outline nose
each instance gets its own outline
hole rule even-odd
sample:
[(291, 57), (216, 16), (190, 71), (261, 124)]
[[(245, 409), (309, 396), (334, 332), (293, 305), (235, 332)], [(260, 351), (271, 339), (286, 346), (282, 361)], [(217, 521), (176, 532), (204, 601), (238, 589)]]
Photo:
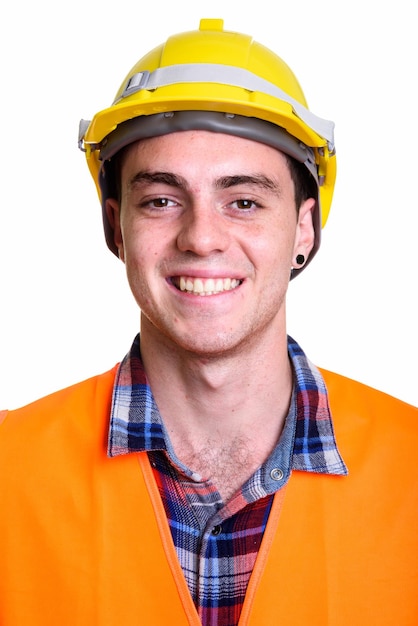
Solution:
[(201, 205), (197, 206), (195, 205), (185, 212), (182, 218), (182, 224), (177, 239), (177, 243), (178, 249), (184, 252), (192, 252), (200, 256), (207, 256), (215, 252), (221, 252), (226, 250), (229, 245), (230, 239), (230, 230), (224, 216), (215, 208)]

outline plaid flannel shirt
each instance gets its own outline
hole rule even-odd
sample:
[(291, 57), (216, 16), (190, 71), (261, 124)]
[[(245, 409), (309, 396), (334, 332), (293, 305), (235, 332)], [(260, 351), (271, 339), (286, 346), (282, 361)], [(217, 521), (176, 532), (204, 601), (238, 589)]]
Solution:
[(179, 560), (190, 591), (204, 626), (237, 626), (247, 587), (266, 525), (274, 493), (287, 483), (292, 470), (344, 475), (348, 473), (336, 446), (325, 385), (321, 375), (292, 338), (288, 337), (288, 350), (294, 373), (294, 388), (289, 411), (281, 436), (274, 450), (265, 462), (225, 505), (215, 485), (209, 480), (205, 480), (183, 464), (176, 456), (146, 378), (140, 355), (140, 339), (138, 334), (130, 351), (121, 363), (115, 380), (110, 421), (108, 449), (109, 456), (146, 451), (149, 455), (166, 513)]

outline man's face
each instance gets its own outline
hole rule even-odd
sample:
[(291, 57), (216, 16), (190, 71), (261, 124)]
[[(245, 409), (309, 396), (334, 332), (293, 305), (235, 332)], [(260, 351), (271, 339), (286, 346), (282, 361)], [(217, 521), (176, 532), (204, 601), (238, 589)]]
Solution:
[(140, 141), (130, 147), (124, 157), (121, 170), (121, 204), (109, 199), (107, 206), (110, 219), (115, 221), (115, 240), (121, 258), (125, 263), (129, 283), (135, 298), (142, 311), (141, 333), (151, 333), (158, 341), (205, 357), (226, 354), (261, 341), (270, 341), (285, 330), (285, 299), (292, 263), (299, 252), (308, 257), (313, 242), (312, 213), (314, 202), (311, 198), (303, 203), (298, 216), (294, 199), (294, 188), (285, 157), (277, 150), (251, 140), (203, 131), (186, 131)]

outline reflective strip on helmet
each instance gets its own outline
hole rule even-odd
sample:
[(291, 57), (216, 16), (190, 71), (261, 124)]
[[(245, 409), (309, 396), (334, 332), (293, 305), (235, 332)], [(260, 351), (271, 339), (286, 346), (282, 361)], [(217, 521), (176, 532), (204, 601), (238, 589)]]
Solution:
[(137, 73), (130, 77), (120, 97), (115, 103), (143, 89), (150, 90), (174, 84), (185, 83), (217, 83), (242, 88), (252, 92), (258, 92), (275, 97), (291, 105), (296, 115), (309, 127), (321, 137), (327, 140), (329, 152), (334, 152), (334, 123), (317, 116), (277, 86), (270, 82), (243, 68), (219, 64), (182, 64), (158, 68), (152, 72), (145, 71)]

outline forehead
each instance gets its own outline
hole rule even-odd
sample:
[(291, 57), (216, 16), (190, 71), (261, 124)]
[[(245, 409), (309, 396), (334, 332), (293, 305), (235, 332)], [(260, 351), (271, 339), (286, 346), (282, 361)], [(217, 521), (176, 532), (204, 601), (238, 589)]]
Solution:
[(125, 148), (121, 160), (122, 171), (131, 174), (137, 167), (162, 168), (172, 168), (176, 171), (185, 169), (191, 173), (195, 171), (216, 172), (224, 172), (225, 170), (245, 172), (261, 171), (279, 176), (290, 176), (288, 165), (288, 158), (283, 153), (276, 149), (256, 141), (226, 134), (199, 130), (189, 130), (141, 140), (134, 143)]

